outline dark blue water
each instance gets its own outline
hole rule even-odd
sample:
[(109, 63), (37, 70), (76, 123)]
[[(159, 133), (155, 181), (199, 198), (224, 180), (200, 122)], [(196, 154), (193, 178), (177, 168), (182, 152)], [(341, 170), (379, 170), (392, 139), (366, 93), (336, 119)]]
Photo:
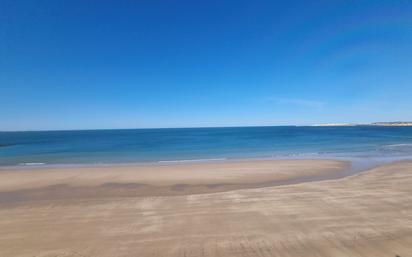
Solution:
[(154, 162), (165, 161), (251, 158), (310, 158), (351, 157), (362, 158), (412, 157), (412, 127), (391, 127), (369, 126), (339, 127), (286, 127), (260, 127), (156, 129), (112, 130), (23, 132), (0, 132), (0, 165), (61, 164), (77, 164)]

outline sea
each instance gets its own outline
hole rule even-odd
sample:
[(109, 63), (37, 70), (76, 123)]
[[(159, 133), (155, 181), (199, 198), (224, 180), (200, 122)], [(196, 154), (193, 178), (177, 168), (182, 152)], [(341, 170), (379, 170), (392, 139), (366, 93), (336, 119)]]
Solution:
[(298, 126), (275, 126), (267, 127), (184, 128), (94, 130), (7, 132), (0, 132), (0, 166), (76, 165), (147, 163), (171, 163), (221, 161), (245, 159), (336, 159), (351, 160), (360, 164), (381, 163), (397, 160), (412, 159), (412, 127), (402, 126)]

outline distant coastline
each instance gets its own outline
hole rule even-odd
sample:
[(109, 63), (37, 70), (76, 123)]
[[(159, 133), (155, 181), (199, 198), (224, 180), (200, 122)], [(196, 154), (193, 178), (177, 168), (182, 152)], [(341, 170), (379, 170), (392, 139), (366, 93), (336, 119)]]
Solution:
[(412, 122), (403, 122), (399, 121), (397, 122), (383, 122), (365, 123), (334, 123), (316, 124), (312, 126), (315, 126), (356, 126), (412, 126)]

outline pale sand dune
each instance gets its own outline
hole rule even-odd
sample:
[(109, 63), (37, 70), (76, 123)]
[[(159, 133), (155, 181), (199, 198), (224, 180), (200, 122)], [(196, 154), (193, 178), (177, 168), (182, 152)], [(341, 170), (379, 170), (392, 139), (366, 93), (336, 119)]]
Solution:
[[(76, 198), (60, 200), (45, 199), (12, 201), (0, 205), (0, 256), (42, 257), (67, 256), (102, 257), (145, 256), (188, 256), (242, 256), (247, 257), (282, 256), (412, 256), (412, 162), (404, 162), (380, 167), (358, 175), (335, 180), (271, 187), (238, 190), (216, 193), (169, 196), (134, 197), (84, 197), (80, 194)], [(22, 185), (14, 181), (16, 193), (38, 184), (27, 181), (25, 177), (32, 174), (22, 171)], [(308, 169), (321, 169), (322, 161), (304, 164)], [(331, 170), (330, 163), (326, 162), (324, 170)], [(10, 184), (4, 183), (6, 189), (10, 195)], [(96, 184), (87, 182), (90, 188), (97, 188)], [(337, 162), (333, 166), (342, 168), (342, 163)], [(299, 170), (299, 164), (295, 166), (290, 171)], [(281, 166), (282, 160), (271, 164)], [(0, 176), (1, 181), (11, 173), (5, 172), (5, 177)], [(53, 185), (52, 181), (43, 185)]]

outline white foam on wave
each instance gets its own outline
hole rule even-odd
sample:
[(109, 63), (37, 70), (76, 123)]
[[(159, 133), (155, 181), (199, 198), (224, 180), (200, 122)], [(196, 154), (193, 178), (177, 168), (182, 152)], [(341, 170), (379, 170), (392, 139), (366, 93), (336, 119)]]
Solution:
[(383, 150), (395, 152), (411, 152), (412, 150), (412, 143), (402, 143), (398, 144), (395, 144), (385, 145), (380, 148)]
[(41, 163), (32, 162), (28, 163), (19, 163), (19, 165), (30, 166), (41, 165), (45, 165), (45, 163)]
[(407, 146), (405, 147), (412, 146), (412, 143), (402, 143), (400, 144), (394, 144), (384, 146), (386, 147), (403, 147)]
[(202, 162), (219, 161), (224, 161), (228, 159), (226, 158), (211, 158), (207, 159), (194, 159), (176, 160), (158, 161), (158, 163), (183, 163), (198, 162)]

